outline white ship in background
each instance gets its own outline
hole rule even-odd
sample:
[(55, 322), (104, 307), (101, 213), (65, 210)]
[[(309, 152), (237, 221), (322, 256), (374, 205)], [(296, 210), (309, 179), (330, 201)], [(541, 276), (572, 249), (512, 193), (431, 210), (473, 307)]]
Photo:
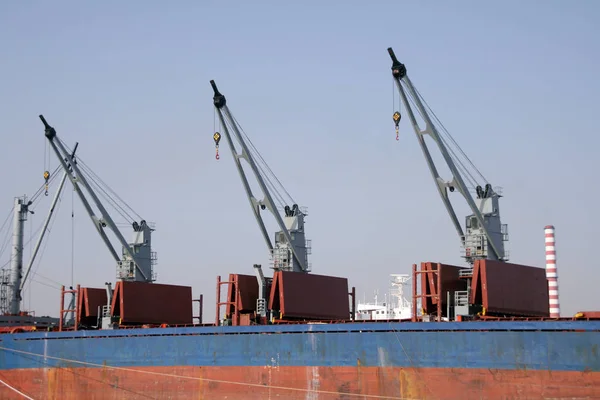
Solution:
[(404, 291), (404, 287), (407, 286), (407, 282), (412, 278), (407, 274), (391, 274), (391, 287), (389, 295), (384, 295), (384, 301), (379, 304), (377, 294), (375, 294), (373, 303), (362, 302), (357, 304), (355, 320), (386, 320), (411, 319), (411, 302), (405, 298)]

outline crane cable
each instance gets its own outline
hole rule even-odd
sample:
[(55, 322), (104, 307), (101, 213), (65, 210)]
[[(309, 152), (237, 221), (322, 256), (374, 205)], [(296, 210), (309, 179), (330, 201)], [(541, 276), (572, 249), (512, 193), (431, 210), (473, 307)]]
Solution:
[[(213, 108), (213, 131), (215, 132), (213, 135), (213, 139), (215, 143), (216, 153), (215, 157), (217, 161), (218, 160), (220, 159), (219, 152), (219, 143), (221, 138), (221, 134), (218, 131), (216, 125), (217, 125), (216, 118), (216, 110), (217, 109)], [(219, 122), (219, 127), (220, 125), (220, 120)]]
[(47, 140), (44, 140), (45, 143), (44, 148), (44, 171), (43, 175), (45, 182), (45, 188), (44, 195), (48, 197), (48, 191), (50, 174), (49, 170), (50, 156), (50, 148), (49, 148)]
[[(450, 155), (457, 168), (472, 189), (479, 185), (478, 179), (475, 178), (473, 172), (480, 177), (486, 184), (488, 181), (474, 164), (443, 124), (426, 101), (421, 94), (413, 84), (414, 89), (418, 98), (423, 104), (426, 113), (428, 113), (432, 122), (438, 129), (439, 138)], [(410, 104), (420, 117), (424, 120), (424, 116), (421, 110), (417, 105), (415, 99), (411, 93), (407, 91), (406, 95)], [(397, 131), (398, 133), (398, 125), (400, 121), (400, 112), (395, 112), (393, 116)], [(467, 166), (464, 161), (468, 163), (472, 169)], [(394, 105), (395, 103), (395, 95), (394, 97)], [(461, 154), (464, 159), (461, 159)]]
[(399, 101), (399, 105), (398, 109), (397, 109), (395, 105), (396, 97), (396, 86), (394, 81), (392, 81), (392, 96), (393, 110), (396, 110), (393, 113), (393, 118), (395, 126), (396, 137), (396, 141), (399, 141), (399, 124), (401, 119), (401, 115), (399, 111), (396, 111), (398, 110), (400, 109), (401, 105), (400, 98)]

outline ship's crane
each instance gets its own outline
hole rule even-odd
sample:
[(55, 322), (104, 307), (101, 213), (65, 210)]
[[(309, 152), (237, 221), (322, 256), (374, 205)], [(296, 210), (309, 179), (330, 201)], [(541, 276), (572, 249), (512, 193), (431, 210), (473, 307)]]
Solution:
[[(504, 244), (508, 240), (507, 225), (501, 223), (499, 206), (500, 190), (494, 188), (477, 169), (458, 145), (434, 114), (410, 80), (405, 65), (398, 61), (392, 49), (388, 47), (388, 52), (392, 60), (392, 75), (405, 108), (441, 197), (461, 240), (464, 251), (463, 256), (471, 266), (476, 259), (488, 259), (502, 261), (508, 261), (508, 256)], [(441, 178), (433, 161), (425, 140), (426, 135), (430, 136), (436, 143), (453, 177), (450, 181), (446, 181)], [(472, 213), (466, 217), (465, 233), (459, 221), (449, 197), (448, 191), (453, 192), (456, 190), (463, 195)], [(425, 123), (425, 129), (421, 130), (415, 116), (411, 103), (420, 115)], [(401, 116), (399, 112), (395, 112), (393, 116), (397, 132)], [(471, 195), (470, 188), (475, 190), (475, 198)], [(473, 168), (474, 173), (470, 172), (466, 164)], [(471, 184), (469, 188), (464, 180)], [(466, 161), (460, 159), (461, 154)], [(455, 151), (450, 145), (456, 146)]]
[[(107, 190), (98, 184), (100, 179), (91, 172), (88, 167), (83, 164), (80, 159), (73, 159), (69, 166), (66, 160), (70, 160), (70, 155), (64, 142), (58, 137), (55, 129), (47, 123), (44, 117), (39, 116), (45, 128), (45, 135), (59, 160), (63, 169), (68, 176), (73, 186), (98, 232), (117, 264), (117, 279), (127, 281), (155, 282), (156, 278), (153, 268), (156, 261), (156, 254), (151, 249), (151, 233), (154, 229), (143, 219), (129, 207), (130, 211), (140, 218), (139, 223), (133, 219), (124, 207), (118, 204), (108, 194)], [(130, 221), (134, 231), (132, 241), (128, 243), (123, 236), (91, 185), (90, 181), (96, 185), (118, 209), (120, 214)], [(108, 226), (111, 229), (122, 246), (122, 256), (118, 254), (108, 237), (104, 228)], [(100, 212), (101, 218), (96, 215), (80, 186), (84, 187)], [(84, 175), (82, 168), (86, 170)]]
[[(40, 326), (49, 326), (56, 323), (58, 319), (46, 317), (36, 317), (30, 313), (23, 310), (22, 304), (23, 300), (22, 293), (25, 287), (44, 238), (48, 231), (48, 227), (55, 212), (57, 204), (63, 190), (68, 173), (63, 173), (60, 182), (40, 231), (29, 261), (23, 273), (24, 227), (28, 214), (34, 214), (34, 205), (42, 194), (48, 195), (48, 185), (56, 178), (59, 167), (51, 175), (49, 171), (44, 172), (45, 184), (34, 193), (29, 199), (25, 196), (15, 198), (13, 209), (12, 249), (9, 269), (0, 268), (0, 324), (26, 325), (31, 323)], [(76, 143), (69, 157), (64, 160), (70, 169), (70, 164), (74, 159), (78, 143)], [(0, 254), (2, 254), (5, 247), (1, 247)]]
[[(290, 271), (308, 273), (311, 269), (307, 258), (311, 247), (305, 237), (304, 224), (304, 219), (307, 214), (305, 210), (301, 210), (288, 193), (283, 189), (292, 202), (286, 205), (283, 195), (277, 191), (275, 184), (282, 186), (245, 134), (227, 106), (225, 96), (218, 91), (215, 81), (211, 80), (210, 82), (214, 92), (213, 102), (218, 115), (222, 129), (228, 142), (249, 201), (262, 234), (269, 250), (272, 260), (272, 268), (277, 271)], [(275, 235), (274, 245), (270, 238), (261, 215), (261, 210), (269, 209), (273, 215), (280, 229)], [(264, 196), (262, 200), (257, 199), (254, 195), (249, 184), (247, 176), (241, 163), (240, 159), (244, 159), (249, 165)], [(282, 217), (275, 204), (274, 197), (284, 209), (284, 216)], [(214, 135), (217, 152), (221, 136), (217, 131)], [(233, 141), (233, 136), (242, 148), (239, 153)], [(260, 161), (265, 165), (259, 165), (256, 161)], [(273, 180), (268, 174), (272, 174)]]
[[(34, 214), (32, 206), (41, 194), (43, 189), (46, 196), (48, 193), (48, 183), (53, 179), (50, 179), (50, 174), (46, 172), (47, 177), (45, 185), (41, 188), (28, 200), (26, 196), (15, 198), (13, 209), (13, 224), (12, 247), (10, 262), (10, 270), (2, 269), (0, 272), (0, 314), (4, 315), (21, 316), (22, 310), (22, 293), (48, 227), (63, 189), (67, 176), (64, 172), (60, 183), (42, 227), (30, 259), (23, 274), (24, 225), (29, 214)], [(77, 145), (76, 144), (71, 154), (70, 159), (65, 160), (68, 164), (74, 158)]]

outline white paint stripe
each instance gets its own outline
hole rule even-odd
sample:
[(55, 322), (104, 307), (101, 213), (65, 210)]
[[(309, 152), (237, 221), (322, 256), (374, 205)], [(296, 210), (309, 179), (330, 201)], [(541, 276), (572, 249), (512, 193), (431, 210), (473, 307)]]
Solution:
[(559, 303), (558, 299), (550, 299), (549, 304), (549, 305), (553, 306), (551, 305), (558, 306), (559, 304)]
[(545, 251), (555, 251), (555, 244), (546, 244), (545, 249)]
[(546, 259), (547, 261), (554, 260), (555, 262), (556, 258), (556, 255), (554, 254), (548, 254), (546, 255)]
[(552, 309), (550, 309), (550, 314), (554, 317), (558, 317), (560, 314), (560, 310), (556, 308)]
[(548, 284), (550, 288), (557, 288), (558, 286), (558, 285), (557, 281), (550, 280), (549, 282), (548, 280)]
[(1, 383), (10, 389), (19, 394), (23, 397), (29, 400), (34, 400), (33, 398), (28, 396), (12, 386), (5, 382), (0, 379), (0, 383)]

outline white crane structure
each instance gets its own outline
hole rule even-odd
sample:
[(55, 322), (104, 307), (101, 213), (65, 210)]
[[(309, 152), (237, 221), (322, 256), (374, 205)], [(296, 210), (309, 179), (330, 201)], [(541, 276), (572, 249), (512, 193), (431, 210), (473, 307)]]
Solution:
[[(227, 106), (226, 99), (218, 90), (215, 83), (212, 79), (210, 82), (214, 92), (213, 103), (218, 114), (221, 126), (230, 147), (237, 168), (255, 217), (268, 248), (274, 270), (289, 271), (307, 273), (311, 270), (308, 258), (310, 251), (310, 241), (306, 240), (304, 228), (306, 213), (305, 208), (301, 209), (281, 184), (247, 136)], [(264, 196), (262, 200), (257, 199), (253, 193), (241, 162), (242, 158), (248, 163)], [(279, 230), (272, 241), (264, 223), (261, 211), (265, 209), (269, 210), (276, 220)], [(220, 133), (216, 132), (214, 137), (217, 148), (221, 137)], [(241, 151), (237, 150), (234, 144), (234, 138), (239, 144)], [(279, 214), (278, 206), (283, 209), (284, 215)], [(286, 203), (286, 197), (292, 201)], [(277, 184), (282, 190), (277, 190)]]
[[(400, 95), (401, 102), (404, 106), (440, 195), (459, 236), (463, 250), (462, 256), (472, 266), (475, 259), (487, 259), (501, 261), (508, 261), (508, 253), (505, 249), (505, 243), (508, 239), (507, 224), (501, 224), (499, 202), (501, 195), (499, 188), (494, 188), (477, 169), (429, 107), (408, 77), (406, 66), (397, 60), (392, 48), (387, 48), (392, 61), (392, 75)], [(431, 137), (438, 147), (452, 175), (452, 179), (446, 181), (440, 177), (425, 140), (426, 135)], [(466, 217), (465, 232), (457, 217), (448, 192), (457, 191), (464, 197), (472, 213)], [(420, 115), (425, 125), (424, 130), (419, 126), (413, 108)], [(393, 116), (397, 129), (402, 115), (396, 111)]]
[[(215, 82), (211, 79), (210, 83), (214, 92), (213, 103), (219, 117), (220, 124), (228, 143), (248, 199), (260, 230), (266, 243), (269, 253), (272, 268), (276, 271), (289, 271), (297, 273), (310, 273), (311, 267), (308, 258), (311, 250), (310, 241), (305, 238), (305, 219), (307, 215), (306, 208), (300, 208), (284, 187), (245, 133), (229, 109), (224, 95), (219, 92)], [(262, 317), (266, 317), (267, 289), (272, 278), (265, 278), (260, 264), (253, 264), (259, 287), (259, 293), (257, 301), (257, 314)], [(269, 210), (273, 216), (279, 229), (275, 234), (274, 241), (271, 240), (261, 213), (265, 209)], [(248, 181), (248, 177), (241, 162), (242, 158), (248, 164), (264, 197), (260, 200), (255, 196)], [(215, 132), (213, 136), (217, 150), (217, 159), (219, 159), (218, 148), (221, 137), (220, 132)], [(238, 143), (241, 150), (237, 150), (234, 140)], [(283, 216), (279, 213), (283, 210)]]
[[(44, 117), (40, 115), (41, 120), (45, 128), (45, 135), (51, 147), (54, 151), (61, 165), (71, 182), (92, 222), (117, 264), (116, 280), (145, 282), (150, 283), (156, 281), (156, 275), (154, 271), (154, 266), (156, 262), (156, 253), (152, 251), (151, 242), (151, 234), (154, 229), (121, 199), (92, 171), (79, 159), (68, 164), (66, 160), (69, 154), (67, 147), (58, 137), (55, 129), (47, 123)], [(128, 220), (134, 230), (132, 240), (128, 243), (92, 186), (93, 183), (97, 191), (103, 193), (105, 198), (113, 204), (121, 216)], [(109, 239), (105, 230), (108, 225), (122, 246), (121, 254), (118, 253)], [(84, 193), (84, 187), (96, 206), (101, 216), (97, 216)], [(139, 222), (132, 217), (131, 212), (139, 218)], [(118, 204), (116, 199), (120, 200), (123, 204)]]

